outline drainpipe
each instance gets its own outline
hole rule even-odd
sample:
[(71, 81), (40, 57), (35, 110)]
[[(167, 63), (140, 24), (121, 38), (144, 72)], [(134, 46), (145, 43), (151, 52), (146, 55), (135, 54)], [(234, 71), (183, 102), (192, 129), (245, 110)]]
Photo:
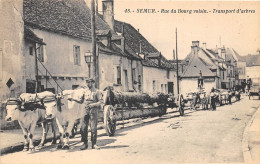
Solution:
[(39, 84), (38, 73), (38, 67), (37, 54), (37, 50), (41, 47), (36, 48), (36, 42), (35, 44), (35, 74), (36, 80), (35, 93), (39, 92), (38, 91)]

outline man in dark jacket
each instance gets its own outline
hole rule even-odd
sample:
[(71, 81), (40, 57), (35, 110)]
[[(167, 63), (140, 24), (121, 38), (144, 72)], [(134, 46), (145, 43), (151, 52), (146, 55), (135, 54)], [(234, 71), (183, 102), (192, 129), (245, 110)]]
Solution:
[(211, 104), (213, 112), (215, 109), (216, 111), (216, 95), (215, 90), (216, 89), (212, 88), (210, 94)]
[(82, 141), (84, 142), (83, 147), (82, 145), (81, 150), (84, 150), (88, 148), (88, 124), (90, 124), (91, 134), (92, 149), (98, 149), (100, 148), (96, 145), (97, 139), (97, 131), (98, 115), (98, 111), (100, 110), (104, 103), (103, 98), (103, 96), (101, 92), (95, 88), (95, 83), (94, 79), (88, 79), (86, 81), (88, 88), (85, 93), (84, 96), (84, 100), (86, 112), (82, 125), (81, 130)]

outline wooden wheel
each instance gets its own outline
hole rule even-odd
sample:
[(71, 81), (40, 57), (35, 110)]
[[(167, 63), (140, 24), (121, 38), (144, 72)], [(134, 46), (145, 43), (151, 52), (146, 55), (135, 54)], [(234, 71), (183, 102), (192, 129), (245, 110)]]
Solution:
[(178, 103), (179, 108), (179, 112), (182, 117), (184, 114), (184, 99), (182, 93), (179, 97), (179, 105)]
[(105, 105), (104, 108), (104, 127), (108, 136), (113, 136), (115, 132), (116, 128), (116, 119), (115, 110), (113, 106), (111, 105)]

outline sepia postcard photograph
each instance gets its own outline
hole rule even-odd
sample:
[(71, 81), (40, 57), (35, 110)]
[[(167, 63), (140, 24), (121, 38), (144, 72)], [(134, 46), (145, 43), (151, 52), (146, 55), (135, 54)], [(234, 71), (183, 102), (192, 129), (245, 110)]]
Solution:
[(84, 164), (161, 164), (186, 163), (260, 163), (260, 1), (222, 1), (190, 0), (186, 1), (174, 0), (0, 0), (0, 164)]

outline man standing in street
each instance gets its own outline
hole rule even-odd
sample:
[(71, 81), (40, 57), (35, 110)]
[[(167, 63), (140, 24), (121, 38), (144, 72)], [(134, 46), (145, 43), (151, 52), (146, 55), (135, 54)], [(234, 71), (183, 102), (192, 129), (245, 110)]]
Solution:
[(94, 79), (88, 79), (86, 81), (88, 89), (86, 89), (86, 91), (84, 95), (84, 101), (85, 105), (86, 115), (85, 115), (82, 123), (81, 132), (82, 139), (81, 139), (84, 143), (82, 147), (79, 149), (84, 150), (88, 148), (88, 126), (90, 123), (91, 135), (92, 149), (98, 149), (100, 148), (96, 145), (97, 139), (97, 130), (98, 116), (98, 112), (101, 108), (104, 102), (103, 100), (103, 96), (101, 92), (95, 88), (95, 83)]
[(231, 101), (232, 97), (232, 91), (233, 90), (229, 89), (228, 94), (228, 101), (231, 106), (232, 103)]
[(212, 88), (210, 94), (211, 102), (212, 110), (215, 111), (216, 109), (216, 95), (215, 90), (216, 89)]

